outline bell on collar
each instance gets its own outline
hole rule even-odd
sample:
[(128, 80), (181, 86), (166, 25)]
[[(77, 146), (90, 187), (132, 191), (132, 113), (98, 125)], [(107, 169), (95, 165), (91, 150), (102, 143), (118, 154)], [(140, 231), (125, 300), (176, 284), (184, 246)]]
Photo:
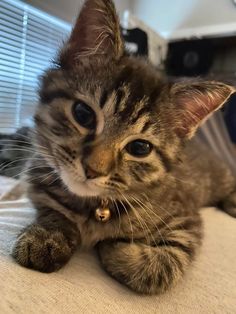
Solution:
[(110, 220), (111, 216), (111, 212), (108, 206), (108, 201), (105, 201), (103, 200), (100, 207), (98, 207), (95, 211), (95, 217), (97, 221), (104, 222), (108, 222), (106, 221)]

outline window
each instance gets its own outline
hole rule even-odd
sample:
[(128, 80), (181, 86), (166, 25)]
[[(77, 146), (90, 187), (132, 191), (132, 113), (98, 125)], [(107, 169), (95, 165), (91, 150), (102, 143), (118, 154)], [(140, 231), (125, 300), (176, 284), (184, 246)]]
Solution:
[(66, 37), (71, 29), (70, 25), (58, 19), (17, 0), (0, 0), (0, 132), (13, 132), (19, 127), (23, 125), (29, 125), (37, 103), (37, 98), (38, 78), (50, 64), (55, 56), (58, 48)]

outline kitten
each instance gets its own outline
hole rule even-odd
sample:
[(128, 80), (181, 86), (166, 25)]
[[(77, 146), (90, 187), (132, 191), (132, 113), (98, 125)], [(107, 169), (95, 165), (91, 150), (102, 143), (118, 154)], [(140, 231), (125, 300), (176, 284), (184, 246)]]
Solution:
[(22, 127), (12, 134), (0, 134), (0, 175), (17, 178), (19, 178), (21, 173), (24, 171), (27, 161), (31, 157), (32, 153), (32, 147), (30, 133), (30, 128), (26, 127)]
[(202, 223), (198, 210), (201, 206), (221, 204), (230, 214), (235, 215), (236, 195), (236, 182), (229, 169), (206, 150), (190, 141), (198, 127), (213, 112), (222, 106), (234, 91), (232, 87), (216, 82), (167, 83), (147, 62), (126, 56), (115, 9), (111, 0), (86, 0), (67, 44), (60, 53), (57, 65), (45, 72), (40, 89), (40, 101), (35, 117), (35, 140), (39, 158), (33, 161), (29, 176), (29, 187), (28, 194), (38, 213), (35, 222), (21, 232), (12, 254), (19, 264), (44, 272), (55, 271), (67, 263), (77, 247), (96, 247), (103, 267), (110, 275), (136, 292), (147, 294), (162, 293), (177, 283), (193, 260), (201, 243), (202, 233)]

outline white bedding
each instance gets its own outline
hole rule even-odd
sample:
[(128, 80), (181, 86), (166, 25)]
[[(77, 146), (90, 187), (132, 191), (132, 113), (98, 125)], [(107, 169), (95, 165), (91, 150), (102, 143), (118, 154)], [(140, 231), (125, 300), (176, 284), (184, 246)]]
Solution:
[[(11, 313), (23, 314), (34, 313), (125, 313), (208, 313), (230, 314), (236, 313), (236, 220), (213, 208), (208, 208), (201, 211), (205, 224), (205, 236), (202, 249), (196, 261), (179, 285), (170, 292), (160, 296), (139, 296), (130, 291), (108, 276), (100, 267), (98, 260), (93, 252), (85, 253), (77, 252), (66, 266), (58, 272), (50, 274), (44, 274), (20, 267), (12, 259), (9, 255), (17, 233), (34, 218), (34, 213), (27, 199), (23, 198), (14, 201), (8, 201), (0, 202), (0, 289), (1, 293), (0, 314)], [(0, 194), (12, 187), (13, 181), (0, 177)]]

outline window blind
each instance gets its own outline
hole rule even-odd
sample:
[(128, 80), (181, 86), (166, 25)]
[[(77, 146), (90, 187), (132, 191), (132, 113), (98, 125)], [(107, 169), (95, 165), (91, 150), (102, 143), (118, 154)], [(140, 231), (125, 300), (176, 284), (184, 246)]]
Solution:
[(0, 0), (0, 132), (13, 132), (22, 125), (30, 125), (37, 101), (38, 78), (51, 63), (63, 41), (67, 36), (71, 28), (69, 24), (39, 10), (29, 5), (17, 0)]

